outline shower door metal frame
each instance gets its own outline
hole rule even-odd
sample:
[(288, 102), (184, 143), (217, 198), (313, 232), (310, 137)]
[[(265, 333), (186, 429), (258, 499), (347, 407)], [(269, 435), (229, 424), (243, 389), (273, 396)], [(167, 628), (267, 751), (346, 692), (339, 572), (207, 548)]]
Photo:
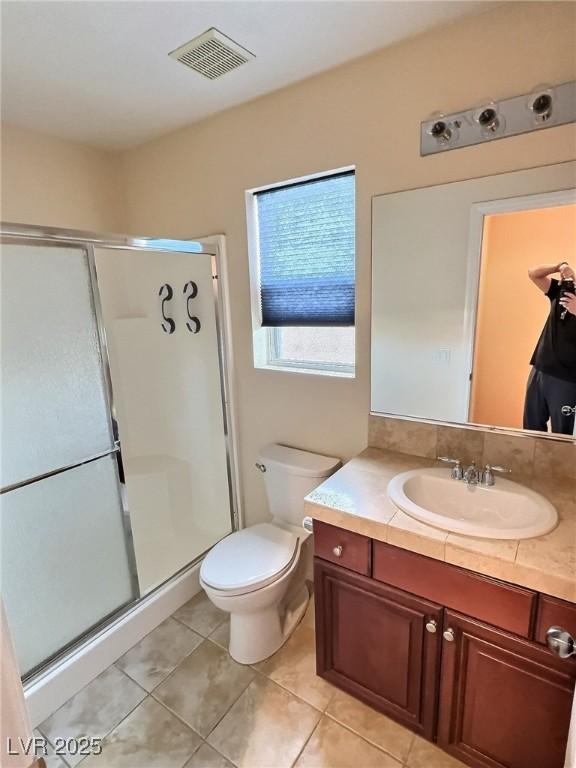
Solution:
[(122, 505), (122, 515), (131, 584), (135, 597), (120, 606), (23, 676), (24, 683), (34, 680), (96, 635), (124, 616), (163, 587), (200, 562), (206, 553), (202, 553), (142, 597), (139, 586), (129, 507), (122, 502), (120, 465), (122, 457), (120, 434), (114, 436), (115, 405), (106, 334), (102, 311), (96, 265), (96, 248), (165, 253), (167, 255), (210, 255), (221, 390), (221, 399), (230, 508), (231, 528), (235, 532), (239, 527), (239, 494), (236, 486), (235, 439), (233, 428), (232, 399), (223, 313), (225, 309), (221, 281), (220, 251), (217, 245), (208, 246), (197, 241), (187, 241), (97, 233), (86, 231), (0, 222), (0, 243), (27, 244), (33, 243), (49, 246), (74, 247), (83, 250), (87, 259), (91, 288), (91, 297), (97, 328), (100, 355), (104, 376), (104, 384), (108, 421), (115, 446), (110, 450), (75, 463), (0, 489), (3, 493), (66, 471), (109, 455), (115, 455), (118, 489)]

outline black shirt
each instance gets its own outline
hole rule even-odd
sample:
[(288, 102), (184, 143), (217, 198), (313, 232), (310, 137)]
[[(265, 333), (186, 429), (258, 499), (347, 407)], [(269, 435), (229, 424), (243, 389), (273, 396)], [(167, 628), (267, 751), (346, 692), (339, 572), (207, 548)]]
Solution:
[(550, 312), (530, 362), (536, 369), (555, 377), (576, 383), (576, 317), (569, 312), (561, 319), (564, 309), (558, 301), (561, 292), (559, 280), (551, 279), (551, 284), (546, 296), (550, 299), (551, 305)]

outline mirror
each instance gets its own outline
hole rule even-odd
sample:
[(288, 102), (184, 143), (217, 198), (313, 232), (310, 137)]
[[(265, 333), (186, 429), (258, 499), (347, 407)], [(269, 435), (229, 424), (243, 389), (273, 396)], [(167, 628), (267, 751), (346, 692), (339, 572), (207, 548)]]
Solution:
[(576, 386), (576, 307), (571, 292), (576, 264), (576, 162), (566, 163), (378, 196), (373, 201), (371, 411), (448, 422), (575, 435)]

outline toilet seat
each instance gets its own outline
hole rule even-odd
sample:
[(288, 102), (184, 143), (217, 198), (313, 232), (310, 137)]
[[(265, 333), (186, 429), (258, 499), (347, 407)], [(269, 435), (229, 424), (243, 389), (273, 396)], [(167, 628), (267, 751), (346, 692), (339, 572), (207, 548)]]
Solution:
[(248, 593), (264, 587), (280, 578), (293, 564), (298, 552), (299, 538), (290, 530), (268, 523), (263, 523), (252, 526), (231, 534), (216, 544), (204, 559), (200, 572), (201, 581), (213, 589), (231, 596)]

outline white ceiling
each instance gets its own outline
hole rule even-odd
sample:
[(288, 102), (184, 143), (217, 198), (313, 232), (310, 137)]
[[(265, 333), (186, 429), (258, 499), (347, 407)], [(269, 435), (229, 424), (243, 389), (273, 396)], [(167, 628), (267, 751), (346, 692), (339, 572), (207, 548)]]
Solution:
[[(394, 2), (353, 0), (327, 1), (243, 0), (210, 2), (143, 0), (114, 1), (73, 0), (51, 2), (16, 0), (2, 3), (2, 120), (107, 149), (119, 149), (135, 145), (221, 110), (249, 100), (425, 30), (483, 10), (489, 4), (475, 1), (413, 1)], [(213, 25), (257, 55), (255, 60), (212, 82), (168, 57), (168, 53)]]

